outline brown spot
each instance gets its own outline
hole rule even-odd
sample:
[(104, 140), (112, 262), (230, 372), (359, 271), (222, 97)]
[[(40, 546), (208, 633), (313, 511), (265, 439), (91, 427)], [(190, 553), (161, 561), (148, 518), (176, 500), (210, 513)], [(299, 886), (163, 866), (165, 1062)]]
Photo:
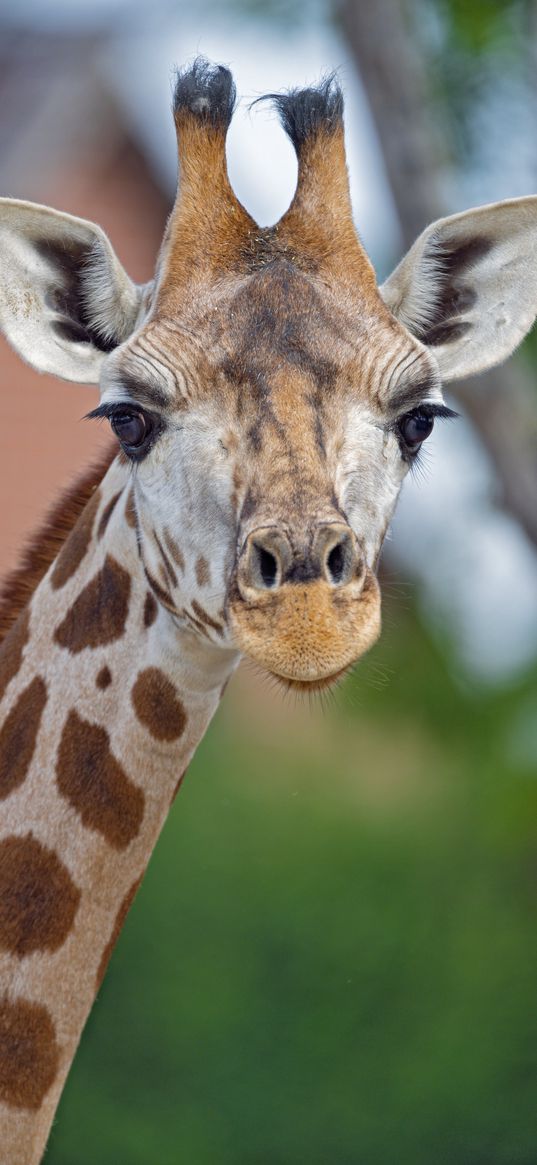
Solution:
[(100, 490), (96, 489), (82, 514), (64, 545), (55, 564), (50, 577), (51, 587), (56, 590), (64, 586), (67, 582), (76, 572), (87, 552), (91, 539), (95, 517), (100, 499)]
[(172, 597), (169, 591), (165, 589), (144, 565), (144, 571), (147, 581), (161, 602), (167, 607), (172, 610), (174, 610)]
[(157, 616), (158, 610), (158, 606), (156, 600), (151, 592), (147, 592), (144, 605), (144, 612), (143, 617), (144, 625), (147, 629), (153, 624)]
[(123, 491), (121, 490), (114, 494), (105, 507), (98, 524), (97, 533), (97, 538), (101, 539), (106, 530), (113, 512)]
[(59, 1052), (54, 1025), (48, 1010), (39, 1004), (22, 999), (11, 1001), (5, 995), (0, 1001), (0, 1100), (12, 1107), (35, 1111), (40, 1107), (57, 1074), (59, 1063)]
[(134, 685), (131, 694), (133, 705), (138, 718), (156, 739), (168, 741), (175, 740), (183, 734), (187, 719), (185, 711), (174, 686), (161, 670), (155, 667), (149, 667), (140, 672)]
[(71, 710), (64, 725), (56, 763), (56, 775), (59, 791), (78, 812), (85, 826), (101, 834), (116, 849), (125, 849), (139, 832), (144, 812), (145, 797), (143, 792), (127, 775), (111, 752), (108, 731), (79, 717), (75, 710)]
[(22, 662), (23, 650), (28, 640), (29, 618), (29, 611), (25, 610), (6, 636), (0, 647), (0, 700), (2, 699), (9, 683), (18, 672)]
[(4, 799), (25, 780), (33, 755), (42, 715), (47, 699), (47, 689), (42, 677), (37, 677), (21, 692), (6, 718), (0, 731), (0, 799)]
[(218, 634), (223, 635), (223, 628), (221, 624), (214, 620), (202, 606), (195, 600), (193, 600), (191, 605), (193, 610), (199, 621), (215, 630)]
[(205, 638), (210, 639), (210, 637), (206, 628), (203, 624), (190, 613), (186, 611), (186, 616), (191, 626), (192, 626), (204, 636)]
[(166, 526), (164, 529), (164, 541), (173, 560), (180, 570), (184, 573), (185, 567), (185, 562), (184, 557), (176, 541)]
[(101, 986), (109, 961), (122, 929), (129, 911), (143, 878), (143, 873), (133, 884), (127, 892), (119, 907), (110, 938), (103, 951), (99, 965), (96, 978), (96, 991)]
[(36, 588), (60, 552), (67, 538), (87, 506), (116, 453), (115, 449), (107, 452), (105, 457), (64, 492), (23, 553), (18, 566), (7, 577), (0, 590), (0, 640), (5, 637), (30, 599)]
[(195, 570), (197, 583), (200, 587), (205, 586), (210, 584), (211, 577), (209, 564), (204, 556), (200, 555), (196, 561)]
[(165, 589), (168, 585), (169, 579), (164, 563), (160, 562), (158, 567), (160, 579), (163, 586)]
[(96, 685), (100, 690), (104, 690), (109, 687), (112, 682), (112, 674), (110, 670), (107, 666), (103, 666), (98, 673), (96, 677)]
[(29, 833), (24, 836), (9, 836), (0, 843), (0, 948), (21, 958), (38, 950), (56, 951), (64, 942), (71, 930), (80, 900), (80, 893), (66, 868), (53, 850), (47, 848)]
[(134, 491), (132, 486), (128, 494), (125, 509), (125, 516), (127, 523), (131, 528), (136, 529), (137, 527), (137, 518), (134, 497)]
[(113, 642), (123, 635), (128, 613), (131, 584), (130, 574), (107, 554), (102, 568), (84, 588), (67, 613), (64, 619), (55, 632), (54, 638), (58, 644), (76, 654), (87, 647), (92, 648)]
[[(167, 585), (168, 578), (174, 588), (176, 587), (178, 582), (176, 573), (170, 560), (158, 536), (155, 533), (155, 538), (164, 566), (164, 572), (162, 575), (165, 585)], [(162, 570), (162, 563), (161, 565), (161, 572)]]

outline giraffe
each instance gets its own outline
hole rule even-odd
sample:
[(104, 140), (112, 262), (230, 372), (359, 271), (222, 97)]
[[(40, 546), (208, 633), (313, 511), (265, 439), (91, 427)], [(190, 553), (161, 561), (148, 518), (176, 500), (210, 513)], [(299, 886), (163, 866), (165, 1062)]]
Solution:
[(537, 197), (517, 199), (454, 215), (429, 226), (381, 288), (354, 228), (345, 161), (342, 94), (334, 77), (313, 88), (271, 96), (298, 157), (298, 182), (291, 205), (276, 226), (261, 230), (238, 201), (226, 177), (225, 142), (236, 98), (230, 71), (200, 59), (178, 75), (173, 102), (181, 180), (151, 284), (138, 287), (129, 280), (104, 233), (95, 225), (39, 205), (0, 200), (0, 322), (7, 339), (34, 368), (74, 381), (100, 383), (100, 404), (91, 415), (108, 420), (117, 442), (106, 458), (63, 496), (4, 588), (0, 617), (4, 637), (0, 653), (0, 1135), (5, 1165), (36, 1165), (42, 1158), (52, 1119), (84, 1025), (114, 944), (191, 757), (242, 654), (292, 688), (311, 690), (336, 682), (375, 641), (380, 631), (379, 553), (404, 478), (437, 419), (453, 415), (443, 400), (441, 384), (479, 371), (506, 358), (530, 328), (537, 312)]

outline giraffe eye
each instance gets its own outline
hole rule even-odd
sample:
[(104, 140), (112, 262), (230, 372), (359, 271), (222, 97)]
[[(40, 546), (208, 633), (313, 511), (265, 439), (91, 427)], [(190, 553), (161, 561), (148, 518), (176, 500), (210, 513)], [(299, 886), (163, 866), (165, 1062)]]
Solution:
[(430, 435), (434, 426), (434, 417), (418, 408), (402, 417), (398, 425), (398, 429), (406, 447), (412, 451), (416, 451), (419, 447)]
[(121, 443), (127, 451), (132, 450), (139, 450), (146, 442), (152, 430), (152, 422), (148, 415), (141, 410), (127, 409), (118, 409), (110, 418), (111, 427)]

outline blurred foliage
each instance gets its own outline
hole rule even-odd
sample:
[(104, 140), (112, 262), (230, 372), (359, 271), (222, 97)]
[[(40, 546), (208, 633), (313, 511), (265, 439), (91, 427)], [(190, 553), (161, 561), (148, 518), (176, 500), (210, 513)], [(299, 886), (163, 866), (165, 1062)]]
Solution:
[(512, 75), (518, 82), (523, 76), (530, 82), (535, 70), (535, 54), (536, 8), (534, 0), (462, 0), (400, 0), (405, 6), (413, 36), (426, 67), (431, 100), (436, 105), (438, 127), (444, 138), (445, 155), (462, 165), (468, 161), (475, 144), (472, 140), (472, 117), (476, 106), (497, 79)]
[(533, 1165), (537, 1157), (536, 1061), (537, 885), (536, 676), (529, 676), (513, 690), (497, 694), (468, 692), (446, 664), (446, 652), (426, 635), (410, 607), (390, 602), (383, 641), (323, 717), (320, 707), (299, 715), (299, 734), (287, 733), (295, 715), (241, 708), (230, 695), (189, 771), (111, 964), (66, 1090), (47, 1159), (49, 1165), (91, 1165), (97, 1160), (135, 1165), (327, 1165), (395, 1165)]
[(534, 9), (534, 0), (474, 0), (470, 3), (466, 0), (437, 0), (437, 9), (440, 16), (449, 32), (452, 43), (468, 53), (479, 54), (516, 47), (519, 42), (520, 35)]

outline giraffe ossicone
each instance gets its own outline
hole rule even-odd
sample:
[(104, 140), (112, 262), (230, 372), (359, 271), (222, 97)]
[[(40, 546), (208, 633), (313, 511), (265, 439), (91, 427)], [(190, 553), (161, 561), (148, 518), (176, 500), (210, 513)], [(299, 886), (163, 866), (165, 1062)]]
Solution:
[(344, 151), (342, 95), (335, 80), (273, 98), (298, 155), (298, 183), (291, 206), (274, 227), (260, 229), (239, 202), (228, 181), (224, 146), (236, 95), (229, 70), (199, 60), (177, 78), (174, 102), (180, 165), (179, 189), (151, 284), (139, 288), (127, 277), (104, 233), (91, 223), (28, 202), (0, 199), (0, 326), (13, 346), (34, 367), (75, 381), (100, 383), (101, 401), (94, 414), (108, 419), (121, 447), (63, 497), (4, 589), (0, 617), (4, 638), (0, 651), (0, 970), (0, 1144), (9, 1165), (37, 1165), (81, 1032), (115, 941), (184, 772), (243, 653), (287, 684), (310, 690), (336, 681), (374, 642), (380, 630), (379, 553), (404, 478), (437, 419), (452, 415), (443, 400), (441, 383), (480, 371), (506, 358), (533, 324), (537, 309), (537, 197), (518, 199), (447, 217), (427, 228), (388, 281), (380, 288), (353, 225)]

